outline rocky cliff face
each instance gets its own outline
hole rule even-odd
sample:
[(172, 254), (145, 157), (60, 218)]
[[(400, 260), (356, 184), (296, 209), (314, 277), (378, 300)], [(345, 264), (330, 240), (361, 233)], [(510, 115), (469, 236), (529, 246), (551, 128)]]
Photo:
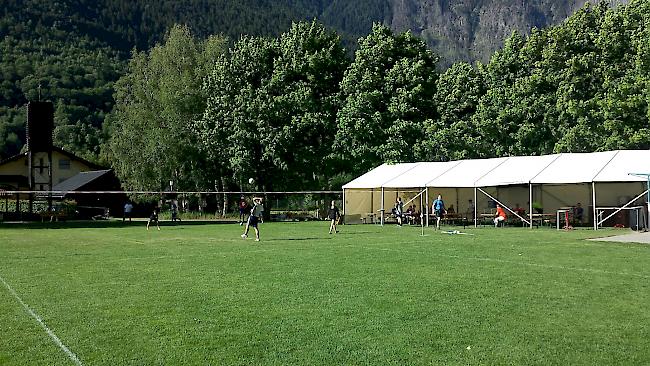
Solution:
[[(385, 20), (395, 31), (411, 30), (426, 40), (441, 56), (443, 65), (459, 60), (471, 61), (476, 60), (487, 61), (492, 53), (502, 45), (503, 41), (515, 30), (524, 34), (528, 33), (532, 27), (541, 28), (561, 22), (585, 4), (588, 0), (538, 0), (534, 1), (516, 0), (389, 0), (391, 12), (390, 18)], [(612, 7), (628, 0), (609, 0)]]

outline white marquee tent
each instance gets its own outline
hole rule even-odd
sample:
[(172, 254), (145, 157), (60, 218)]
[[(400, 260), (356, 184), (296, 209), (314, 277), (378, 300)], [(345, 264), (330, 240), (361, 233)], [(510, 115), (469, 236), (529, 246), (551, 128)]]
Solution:
[[(429, 162), (382, 165), (343, 186), (344, 194), (344, 212), (347, 223), (377, 220), (382, 223), (397, 197), (401, 197), (407, 206), (413, 205), (421, 212), (428, 213), (433, 197), (441, 194), (449, 210), (466, 217), (478, 224), (480, 217), (492, 216), (494, 204), (498, 202), (511, 212), (511, 216), (532, 227), (534, 221), (552, 221), (559, 210), (568, 209), (581, 203), (585, 213), (582, 223), (590, 223), (596, 228), (603, 224), (624, 221), (624, 226), (641, 225), (637, 217), (623, 215), (643, 203), (644, 195), (650, 195), (647, 189), (647, 178), (632, 173), (650, 173), (650, 150), (619, 150), (593, 153), (567, 153), (539, 156), (523, 156), (438, 162)], [(522, 211), (526, 211), (526, 215), (516, 215)]]

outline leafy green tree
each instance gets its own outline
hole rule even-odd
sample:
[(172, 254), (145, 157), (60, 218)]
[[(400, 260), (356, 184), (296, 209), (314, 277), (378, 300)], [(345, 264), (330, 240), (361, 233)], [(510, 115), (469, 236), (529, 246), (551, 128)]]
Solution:
[(516, 132), (523, 119), (521, 111), (517, 108), (515, 96), (516, 92), (515, 87), (518, 81), (527, 76), (529, 69), (526, 61), (520, 57), (520, 51), (525, 45), (525, 38), (515, 31), (505, 42), (504, 47), (493, 55), (489, 63), (482, 68), (487, 90), (479, 101), (476, 111), (472, 119), (471, 125), (475, 126), (479, 135), (476, 139), (475, 154), (481, 157), (501, 156), (509, 154), (510, 147), (514, 145)]
[(0, 159), (8, 158), (19, 153), (25, 142), (25, 134), (26, 108), (11, 108), (0, 106)]
[(0, 15), (0, 72), (2, 79), (0, 86), (0, 157), (7, 157), (21, 150), (25, 141), (25, 107), (29, 100), (49, 100), (56, 104), (54, 144), (90, 160), (97, 160), (99, 144), (103, 139), (101, 128), (105, 115), (111, 110), (113, 103), (113, 83), (124, 68), (125, 63), (119, 59), (118, 53), (105, 44), (60, 26), (53, 15), (48, 16), (47, 12), (54, 4), (47, 2), (30, 5), (12, 1), (3, 2), (3, 11)]
[(125, 188), (136, 190), (159, 190), (168, 187), (170, 180), (174, 181), (174, 188), (181, 190), (212, 187), (210, 163), (199, 153), (191, 122), (201, 117), (204, 110), (207, 98), (201, 87), (202, 81), (209, 64), (214, 62), (213, 58), (225, 50), (226, 39), (214, 38), (204, 42), (194, 38), (187, 27), (177, 25), (171, 29), (164, 44), (156, 46), (147, 53), (135, 52), (129, 64), (129, 72), (116, 83), (116, 105), (105, 131), (112, 136), (106, 148), (106, 158), (111, 161)]
[[(267, 82), (273, 68), (273, 62), (278, 54), (275, 40), (268, 38), (242, 37), (227, 53), (219, 58), (215, 64), (214, 68), (205, 80), (204, 89), (208, 97), (206, 110), (202, 118), (194, 123), (194, 132), (198, 138), (201, 151), (216, 164), (220, 176), (229, 178), (227, 182), (235, 181), (236, 187), (240, 187), (247, 176), (253, 177), (252, 172), (256, 171), (253, 163), (261, 159), (261, 150), (258, 140), (257, 126), (262, 124), (265, 117), (264, 99), (261, 93), (263, 84)], [(268, 164), (260, 164), (260, 169), (264, 169)]]
[(418, 142), (423, 138), (427, 121), (436, 117), (436, 105), (434, 98), (438, 73), (436, 69), (437, 56), (426, 47), (425, 43), (408, 32), (397, 35), (384, 26), (375, 23), (371, 34), (361, 40), (353, 62), (347, 71), (341, 85), (341, 92), (345, 102), (337, 115), (338, 127), (334, 146), (348, 164), (347, 169), (359, 173), (385, 162), (413, 161), (417, 156), (424, 155)]
[(335, 128), (335, 116), (339, 106), (338, 87), (348, 62), (337, 35), (327, 30), (316, 21), (296, 23), (286, 32), (276, 39), (244, 37), (237, 42), (228, 55), (221, 58), (206, 81), (205, 88), (209, 95), (208, 106), (202, 120), (195, 126), (205, 153), (211, 155), (213, 159), (228, 160), (228, 165), (224, 169), (231, 173), (235, 184), (240, 183), (245, 177), (254, 177), (259, 187), (266, 190), (301, 187), (317, 187), (327, 182), (328, 170), (321, 162), (331, 149)]
[(460, 62), (453, 65), (441, 74), (437, 82), (436, 92), (434, 99), (438, 105), (438, 118), (426, 125), (426, 131), (423, 146), (423, 152), (422, 160), (433, 161), (443, 161), (477, 157), (480, 155), (476, 148), (481, 142), (481, 136), (472, 118), (475, 113), (480, 99), (487, 91), (481, 70), (467, 63)]
[(495, 54), (485, 68), (487, 91), (481, 99), (473, 120), (481, 137), (475, 147), (487, 156), (543, 154), (554, 152), (581, 152), (627, 148), (644, 148), (648, 147), (647, 89), (642, 55), (643, 34), (647, 28), (647, 5), (633, 1), (630, 5), (612, 9), (605, 4), (587, 5), (561, 25), (541, 31), (535, 30), (526, 38), (514, 35), (506, 41), (504, 48)]
[(604, 135), (603, 127), (605, 122), (603, 112), (599, 106), (603, 93), (603, 70), (599, 67), (601, 63), (602, 51), (597, 45), (596, 41), (604, 16), (608, 9), (606, 5), (602, 4), (592, 7), (587, 5), (567, 20), (563, 26), (552, 30), (551, 35), (553, 40), (552, 59), (556, 62), (550, 63), (548, 72), (559, 71), (555, 75), (554, 81), (557, 86), (556, 96), (557, 100), (556, 105), (558, 117), (555, 129), (558, 138), (554, 150), (558, 152), (566, 151), (577, 152), (597, 151), (602, 143)]
[(601, 149), (650, 148), (650, 126), (648, 114), (648, 95), (650, 75), (648, 65), (650, 58), (649, 48), (650, 22), (650, 3), (643, 1), (635, 1), (617, 11), (608, 11), (605, 16), (596, 42), (602, 53), (602, 60), (599, 66), (603, 73), (603, 87), (605, 91), (599, 101), (599, 108), (603, 109), (604, 127), (604, 140)]

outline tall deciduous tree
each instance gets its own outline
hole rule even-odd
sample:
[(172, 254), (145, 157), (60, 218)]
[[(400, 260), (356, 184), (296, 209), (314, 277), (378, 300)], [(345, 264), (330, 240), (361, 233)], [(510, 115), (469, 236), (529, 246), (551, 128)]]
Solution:
[(483, 153), (476, 148), (481, 145), (481, 135), (472, 118), (476, 111), (480, 98), (485, 94), (486, 88), (484, 79), (481, 70), (463, 62), (459, 62), (453, 65), (444, 72), (438, 80), (436, 93), (434, 99), (438, 105), (438, 118), (426, 126), (422, 159), (430, 161), (442, 161), (478, 157)]
[(106, 151), (125, 188), (158, 190), (167, 187), (170, 180), (174, 180), (176, 189), (191, 189), (211, 187), (210, 178), (211, 166), (198, 151), (196, 139), (191, 128), (192, 122), (201, 116), (205, 108), (207, 98), (201, 87), (202, 80), (208, 68), (205, 64), (212, 64), (215, 57), (225, 51), (226, 40), (217, 36), (206, 41), (199, 41), (193, 37), (187, 27), (177, 25), (171, 29), (164, 44), (156, 46), (147, 53), (135, 52), (129, 64), (129, 72), (116, 83), (116, 105), (106, 129), (112, 137)]
[(359, 173), (384, 162), (412, 161), (419, 155), (423, 155), (419, 141), (423, 138), (426, 121), (435, 117), (435, 96), (437, 75), (436, 66), (438, 58), (426, 45), (422, 40), (415, 37), (409, 32), (396, 35), (384, 25), (375, 24), (371, 34), (361, 40), (353, 62), (347, 71), (341, 85), (344, 104), (337, 117), (338, 127), (335, 146), (349, 164), (347, 169)]
[(276, 39), (245, 37), (238, 41), (227, 56), (221, 57), (205, 84), (205, 90), (209, 95), (208, 106), (202, 120), (195, 127), (205, 152), (215, 158), (229, 161), (224, 169), (229, 170), (236, 185), (247, 177), (254, 177), (259, 189), (276, 189), (301, 187), (314, 188), (326, 183), (328, 166), (320, 163), (331, 149), (335, 128), (335, 116), (339, 105), (338, 86), (349, 62), (336, 34), (328, 31), (316, 21), (296, 23), (286, 32)]

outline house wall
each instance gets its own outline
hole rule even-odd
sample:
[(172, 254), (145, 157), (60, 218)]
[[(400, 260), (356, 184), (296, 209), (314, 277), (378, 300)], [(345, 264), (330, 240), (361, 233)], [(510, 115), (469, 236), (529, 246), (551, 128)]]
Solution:
[(6, 163), (0, 166), (0, 175), (20, 175), (27, 176), (28, 169), (26, 163), (27, 165), (27, 158), (21, 158), (16, 160)]
[[(78, 173), (93, 170), (89, 165), (72, 157), (57, 151), (52, 151), (52, 163), (53, 167), (52, 172), (53, 177), (52, 182), (55, 185), (78, 174)], [(39, 152), (32, 155), (34, 166), (45, 166), (42, 168), (34, 168), (34, 185), (35, 190), (49, 190), (48, 161), (48, 156), (47, 152)], [(6, 163), (0, 166), (0, 180), (2, 180), (2, 175), (19, 175), (28, 178), (29, 174), (28, 157), (26, 156)], [(21, 190), (30, 188), (26, 186), (14, 187)]]

